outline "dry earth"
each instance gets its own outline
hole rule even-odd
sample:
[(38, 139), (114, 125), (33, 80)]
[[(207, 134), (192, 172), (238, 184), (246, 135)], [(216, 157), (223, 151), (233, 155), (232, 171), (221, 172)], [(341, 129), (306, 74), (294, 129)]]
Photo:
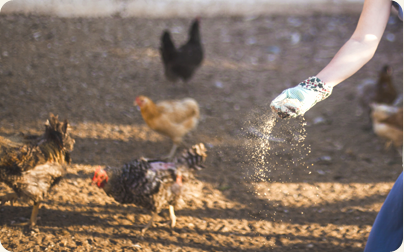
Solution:
[[(304, 119), (276, 121), (271, 134), (287, 141), (282, 143), (248, 138), (245, 133), (252, 125), (266, 134), (272, 117), (267, 105), (281, 91), (318, 72), (331, 58), (354, 30), (359, 15), (327, 15), (318, 13), (310, 16), (271, 15), (267, 16), (202, 18), (202, 33), (206, 56), (204, 64), (189, 83), (169, 83), (164, 77), (158, 52), (160, 32), (165, 28), (175, 30), (174, 38), (177, 43), (185, 40), (189, 19), (158, 19), (109, 17), (105, 18), (63, 18), (16, 14), (0, 15), (0, 134), (9, 136), (20, 132), (40, 133), (50, 111), (70, 120), (76, 144), (72, 154), (73, 162), (65, 179), (52, 192), (40, 209), (39, 232), (27, 232), (18, 224), (30, 217), (31, 205), (25, 203), (7, 204), (0, 209), (0, 241), (9, 251), (363, 251), (373, 221), (393, 183), (402, 170), (401, 156), (393, 148), (385, 149), (384, 141), (375, 136), (368, 127), (368, 119), (358, 106), (358, 85), (375, 81), (381, 67), (388, 63), (394, 67), (394, 84), (402, 95), (403, 60), (402, 23), (392, 16), (376, 55), (363, 69), (335, 89), (333, 95), (307, 113)], [(200, 103), (202, 117), (198, 129), (184, 139), (186, 147), (201, 141), (208, 146), (209, 153), (206, 168), (196, 175), (197, 180), (188, 184), (182, 207), (177, 210), (177, 226), (172, 230), (167, 223), (168, 211), (163, 211), (154, 226), (142, 237), (139, 226), (148, 223), (149, 214), (133, 205), (119, 205), (90, 183), (94, 169), (99, 165), (118, 166), (136, 157), (157, 157), (167, 153), (171, 146), (170, 141), (148, 129), (132, 101), (141, 93), (155, 100), (192, 97)], [(0, 193), (7, 193), (9, 189), (1, 184)]]

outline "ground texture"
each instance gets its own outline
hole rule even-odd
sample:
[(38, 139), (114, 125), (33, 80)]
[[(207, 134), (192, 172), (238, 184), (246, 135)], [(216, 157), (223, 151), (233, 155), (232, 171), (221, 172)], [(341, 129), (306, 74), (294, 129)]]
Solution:
[[(10, 14), (0, 16), (0, 135), (11, 135), (21, 132), (40, 134), (50, 112), (70, 120), (76, 144), (72, 156), (73, 162), (66, 177), (51, 193), (39, 211), (38, 232), (28, 232), (18, 224), (30, 218), (31, 205), (21, 202), (4, 205), (0, 210), (0, 242), (11, 251), (363, 251), (372, 224), (386, 196), (402, 169), (401, 157), (395, 149), (385, 147), (385, 141), (376, 137), (370, 128), (367, 114), (358, 107), (358, 86), (375, 81), (382, 66), (389, 63), (393, 68), (394, 84), (402, 95), (403, 58), (402, 23), (392, 16), (375, 57), (355, 75), (336, 87), (330, 98), (315, 107), (302, 118), (273, 122), (268, 104), (280, 92), (315, 74), (327, 63), (354, 30), (359, 15), (330, 15), (318, 14), (307, 16), (272, 15), (268, 16), (202, 18), (202, 34), (206, 57), (203, 65), (189, 83), (171, 83), (165, 80), (158, 52), (160, 32), (167, 27), (174, 31), (173, 38), (178, 43), (185, 40), (190, 19), (149, 19), (112, 17), (106, 18), (63, 18)], [(185, 138), (184, 147), (200, 142), (205, 143), (209, 151), (205, 169), (196, 174), (196, 180), (188, 183), (181, 207), (177, 209), (177, 226), (172, 230), (167, 223), (169, 211), (163, 211), (153, 227), (142, 237), (140, 227), (148, 222), (150, 214), (134, 205), (119, 205), (90, 183), (96, 166), (118, 166), (136, 157), (159, 157), (169, 152), (171, 141), (148, 129), (133, 102), (136, 96), (142, 94), (157, 100), (192, 97), (200, 103), (202, 117), (198, 128)], [(245, 133), (253, 128), (286, 141), (280, 142), (252, 138)], [(10, 192), (6, 185), (0, 185), (0, 193)]]

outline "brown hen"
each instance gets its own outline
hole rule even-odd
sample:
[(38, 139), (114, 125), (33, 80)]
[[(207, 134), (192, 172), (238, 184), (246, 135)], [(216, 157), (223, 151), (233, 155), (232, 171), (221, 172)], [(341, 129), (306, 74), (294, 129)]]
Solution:
[(182, 142), (183, 136), (192, 130), (197, 126), (199, 119), (199, 105), (193, 98), (187, 98), (180, 100), (173, 100), (161, 101), (156, 104), (149, 98), (145, 96), (138, 96), (135, 101), (135, 105), (139, 106), (143, 118), (147, 125), (153, 130), (161, 134), (169, 137), (173, 142), (173, 146), (167, 157), (172, 158), (177, 148)]

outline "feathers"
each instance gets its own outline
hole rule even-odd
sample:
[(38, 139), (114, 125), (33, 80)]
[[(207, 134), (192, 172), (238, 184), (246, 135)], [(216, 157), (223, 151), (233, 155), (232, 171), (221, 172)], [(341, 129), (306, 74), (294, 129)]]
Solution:
[(201, 43), (199, 28), (199, 20), (197, 17), (193, 22), (189, 30), (189, 38), (187, 42), (183, 45), (177, 49), (176, 48), (171, 38), (171, 36), (168, 30), (164, 31), (161, 37), (160, 55), (164, 66), (165, 75), (167, 79), (174, 82), (181, 78), (185, 82), (189, 80), (193, 75), (196, 70), (201, 64), (203, 60), (203, 49)]
[[(185, 150), (182, 154), (175, 158), (173, 162), (167, 162), (160, 160), (154, 160), (142, 158), (131, 161), (118, 168), (112, 167), (108, 167), (104, 170), (107, 174), (108, 181), (102, 188), (106, 193), (120, 203), (132, 203), (156, 213), (158, 213), (165, 207), (169, 205), (175, 205), (181, 192), (182, 182), (182, 176), (189, 176), (191, 170), (195, 170), (203, 168), (202, 164), (206, 158), (206, 147), (202, 144), (193, 146), (190, 150)], [(99, 181), (97, 174), (100, 170), (97, 170), (92, 181)]]
[(391, 74), (392, 76), (392, 70), (390, 66), (386, 65), (380, 70), (378, 80), (376, 83), (372, 82), (365, 82), (357, 87), (360, 105), (366, 112), (370, 114), (370, 104), (375, 103), (383, 103), (389, 105), (395, 103), (398, 97), (398, 93), (393, 84)]
[(372, 112), (371, 114), (373, 126), (373, 130), (375, 133), (377, 135), (388, 140), (388, 143), (392, 143), (396, 148), (402, 146), (403, 142), (403, 109), (397, 107), (391, 106), (384, 104), (380, 104), (373, 103), (371, 106)]
[(385, 65), (382, 69), (379, 75), (379, 79), (377, 83), (374, 95), (372, 102), (378, 103), (391, 104), (394, 102), (398, 95), (396, 90), (392, 82), (392, 77), (391, 79), (392, 71), (391, 66)]
[[(198, 123), (200, 114), (198, 102), (191, 98), (186, 98), (182, 100), (178, 100), (162, 101), (156, 104), (149, 98), (144, 96), (137, 97), (135, 102), (140, 108), (143, 119), (151, 129), (163, 135), (170, 137), (174, 143), (174, 147), (182, 142), (183, 136), (196, 127)], [(176, 148), (170, 152), (169, 157), (172, 157)]]
[(200, 170), (205, 167), (201, 165), (205, 160), (207, 156), (206, 154), (206, 150), (205, 146), (201, 143), (197, 145), (195, 145), (190, 149), (183, 151), (182, 155), (176, 159), (176, 163), (188, 166), (188, 167), (193, 169)]
[(30, 139), (29, 143), (24, 143), (24, 141), (13, 141), (6, 138), (0, 137), (0, 181), (5, 183), (15, 191), (19, 197), (32, 200), (35, 202), (42, 200), (50, 188), (54, 186), (61, 179), (65, 173), (65, 165), (71, 162), (69, 151), (73, 149), (74, 141), (67, 132), (68, 124), (67, 120), (60, 124), (57, 117), (51, 114), (50, 119), (45, 125), (45, 131), (43, 135), (35, 138)]
[(63, 164), (55, 163), (48, 162), (41, 165), (37, 165), (35, 168), (23, 173), (23, 175), (12, 181), (12, 189), (22, 198), (26, 200), (31, 200), (35, 202), (39, 202), (45, 198), (48, 193), (49, 189), (56, 185), (66, 173), (66, 168)]

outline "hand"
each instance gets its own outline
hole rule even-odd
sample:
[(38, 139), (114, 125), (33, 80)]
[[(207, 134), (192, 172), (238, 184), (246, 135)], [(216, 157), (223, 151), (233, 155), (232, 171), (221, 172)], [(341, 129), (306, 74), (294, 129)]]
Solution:
[(332, 86), (327, 85), (318, 78), (314, 76), (307, 79), (299, 84), (295, 87), (284, 90), (281, 94), (272, 101), (270, 106), (274, 112), (278, 114), (280, 118), (295, 117), (302, 115), (306, 112), (318, 102), (323, 100), (327, 98), (332, 92)]

